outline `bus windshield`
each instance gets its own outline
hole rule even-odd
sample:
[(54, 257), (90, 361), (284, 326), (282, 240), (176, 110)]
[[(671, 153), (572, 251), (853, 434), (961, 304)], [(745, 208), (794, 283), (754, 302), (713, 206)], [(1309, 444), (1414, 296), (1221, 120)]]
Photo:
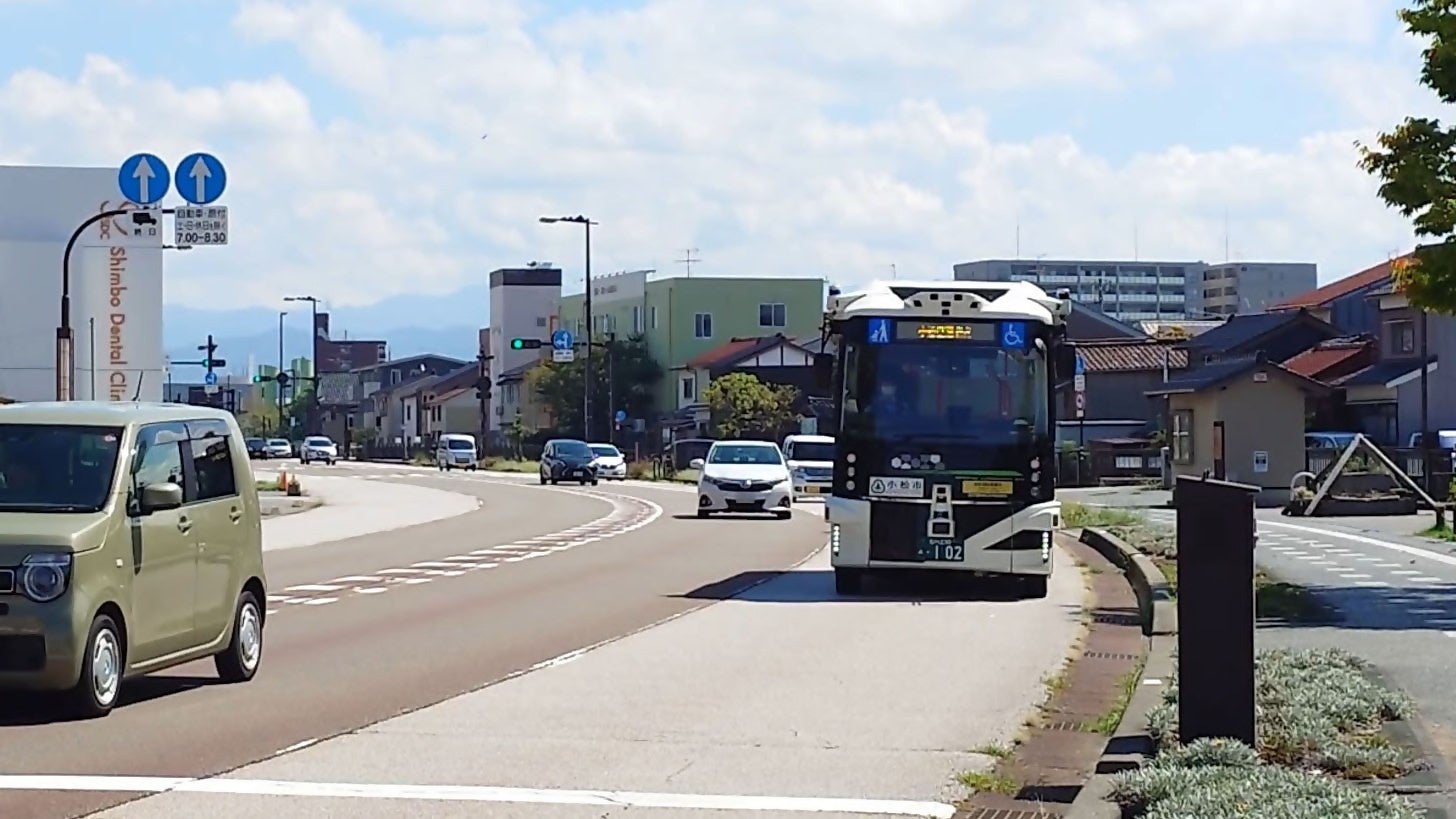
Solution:
[(1049, 435), (1047, 367), (1039, 353), (951, 342), (902, 344), (848, 344), (846, 350), (845, 393), (843, 397), (845, 433), (888, 440), (916, 438), (950, 439), (998, 445)]

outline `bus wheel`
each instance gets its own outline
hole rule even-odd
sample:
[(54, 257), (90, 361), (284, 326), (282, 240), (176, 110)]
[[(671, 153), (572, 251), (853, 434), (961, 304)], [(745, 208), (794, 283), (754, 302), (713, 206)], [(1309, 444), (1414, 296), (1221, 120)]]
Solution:
[(861, 570), (850, 568), (835, 568), (835, 587), (837, 595), (854, 595), (860, 593), (863, 585), (863, 576)]
[(1029, 575), (1021, 578), (1021, 589), (1023, 597), (1029, 599), (1038, 599), (1045, 598), (1048, 593), (1048, 575)]

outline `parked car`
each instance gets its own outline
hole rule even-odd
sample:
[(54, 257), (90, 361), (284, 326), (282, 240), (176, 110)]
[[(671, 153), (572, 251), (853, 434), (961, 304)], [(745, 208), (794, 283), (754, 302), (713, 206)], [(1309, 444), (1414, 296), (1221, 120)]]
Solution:
[(804, 434), (796, 434), (785, 437), (783, 452), (792, 478), (795, 500), (806, 495), (824, 496), (830, 493), (832, 481), (835, 455), (835, 438), (828, 436)]
[(65, 692), (72, 714), (83, 717), (105, 717), (120, 701), (126, 680), (211, 656), (223, 681), (251, 681), (261, 665), (267, 588), (263, 562), (260, 505), (243, 435), (231, 413), (198, 406), (81, 401), (14, 404), (0, 408), (0, 587), (5, 650), (0, 667), (0, 691), (19, 689)]
[(590, 447), (596, 456), (593, 463), (596, 474), (601, 479), (622, 481), (627, 478), (627, 469), (624, 455), (615, 445), (608, 443), (590, 443)]
[(255, 437), (250, 437), (245, 439), (248, 455), (250, 459), (268, 459), (268, 455), (266, 443), (263, 438)]
[(717, 512), (769, 512), (784, 520), (791, 516), (793, 487), (788, 467), (778, 446), (769, 441), (725, 440), (713, 443), (704, 459), (694, 459), (690, 465), (699, 471), (697, 516), (704, 519)]
[(306, 464), (316, 461), (323, 461), (329, 465), (335, 464), (338, 458), (338, 450), (336, 445), (328, 436), (307, 436), (303, 441), (300, 448), (300, 457), (301, 463)]
[(266, 441), (265, 447), (266, 457), (271, 458), (288, 458), (294, 456), (294, 449), (292, 444), (288, 439), (282, 438), (271, 438)]
[(574, 439), (553, 439), (546, 442), (540, 461), (540, 481), (543, 485), (549, 483), (554, 485), (566, 480), (595, 485), (599, 482), (593, 463), (597, 455), (586, 442)]
[(438, 468), (443, 471), (448, 471), (454, 468), (460, 468), (474, 471), (478, 470), (478, 456), (474, 436), (463, 434), (446, 433), (441, 435), (436, 443), (435, 458)]

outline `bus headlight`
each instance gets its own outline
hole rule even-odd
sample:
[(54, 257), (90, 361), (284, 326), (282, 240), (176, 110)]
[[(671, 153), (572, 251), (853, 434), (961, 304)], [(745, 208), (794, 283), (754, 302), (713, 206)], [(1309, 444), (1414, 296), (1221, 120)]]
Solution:
[(832, 554), (836, 555), (839, 553), (840, 541), (840, 528), (838, 524), (831, 524), (829, 540)]

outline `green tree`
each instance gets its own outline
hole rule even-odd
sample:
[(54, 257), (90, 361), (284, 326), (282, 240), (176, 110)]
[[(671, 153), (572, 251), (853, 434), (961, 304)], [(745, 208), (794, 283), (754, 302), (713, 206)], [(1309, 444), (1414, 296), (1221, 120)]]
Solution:
[(714, 379), (704, 393), (704, 399), (710, 408), (716, 435), (726, 438), (755, 437), (777, 438), (778, 433), (795, 418), (794, 407), (799, 392), (791, 386), (766, 384), (750, 373), (733, 372)]
[[(1379, 197), (1413, 221), (1416, 235), (1428, 241), (1418, 246), (1413, 255), (1394, 264), (1393, 277), (1414, 305), (1440, 313), (1456, 314), (1456, 129), (1444, 126), (1439, 119), (1408, 117), (1391, 132), (1379, 135), (1377, 148), (1359, 145), (1362, 168), (1380, 180)], [(1409, 33), (1428, 41), (1423, 54), (1422, 84), (1431, 89), (1446, 105), (1456, 103), (1456, 4), (1449, 0), (1415, 0), (1410, 7), (1397, 12)]]
[[(652, 358), (642, 336), (634, 336), (611, 344), (594, 350), (592, 410), (594, 433), (605, 429), (609, 418), (620, 408), (634, 418), (647, 418), (654, 410), (655, 388), (665, 374), (661, 365)], [(529, 372), (525, 385), (551, 413), (557, 432), (581, 433), (585, 360), (579, 355), (570, 362), (560, 363), (547, 361)], [(610, 369), (607, 358), (608, 351), (612, 357)]]

